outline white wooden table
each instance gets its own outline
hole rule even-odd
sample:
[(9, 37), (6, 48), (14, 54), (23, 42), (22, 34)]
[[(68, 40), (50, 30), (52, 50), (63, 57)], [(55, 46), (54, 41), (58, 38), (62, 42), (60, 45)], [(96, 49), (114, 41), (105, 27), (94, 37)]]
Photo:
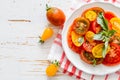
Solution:
[(49, 23), (46, 18), (46, 15), (45, 6), (47, 2), (50, 6), (55, 6), (62, 9), (65, 13), (67, 19), (71, 12), (72, 13), (73, 8), (72, 7), (76, 5), (77, 2), (74, 2), (78, 0), (0, 0), (0, 80), (75, 80), (75, 78), (70, 77), (60, 72), (59, 71), (55, 77), (48, 78), (45, 73), (45, 70), (49, 63), (47, 59), (51, 45), (57, 33), (58, 30), (59, 29), (54, 26), (52, 26), (54, 30), (54, 36), (43, 44), (41, 45), (38, 43), (39, 39), (39, 35), (41, 35), (44, 29)]

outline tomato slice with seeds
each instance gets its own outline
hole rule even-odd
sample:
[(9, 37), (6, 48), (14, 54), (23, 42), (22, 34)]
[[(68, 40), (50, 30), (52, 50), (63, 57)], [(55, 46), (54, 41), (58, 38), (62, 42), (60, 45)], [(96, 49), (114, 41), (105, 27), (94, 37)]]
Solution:
[(97, 44), (93, 42), (91, 43), (90, 43), (87, 41), (83, 43), (83, 49), (88, 52), (92, 52), (92, 48)]
[(82, 50), (80, 56), (81, 59), (85, 62), (89, 64), (98, 65), (96, 64), (101, 64), (103, 60), (103, 58), (96, 58), (91, 54), (93, 53), (87, 52), (84, 50)]
[(101, 30), (101, 28), (99, 24), (97, 24), (97, 20), (96, 20), (92, 22), (91, 23), (91, 30), (95, 33), (99, 33)]
[(79, 47), (74, 44), (72, 40), (72, 35), (71, 34), (73, 30), (73, 27), (71, 26), (68, 31), (67, 40), (69, 48), (73, 51), (79, 54), (80, 54), (81, 50), (82, 47), (80, 45)]
[(110, 50), (104, 59), (104, 61), (102, 63), (107, 66), (114, 66), (120, 64), (120, 46), (114, 43), (111, 43), (110, 45), (111, 49)]
[(84, 35), (88, 30), (90, 25), (90, 23), (87, 19), (82, 17), (79, 17), (75, 19), (73, 23), (73, 28), (75, 32), (76, 33), (80, 35)]
[(113, 19), (111, 18), (116, 17), (116, 15), (109, 11), (107, 11), (106, 13), (105, 11), (104, 17), (108, 20)]
[(105, 13), (105, 12), (102, 8), (98, 7), (93, 7), (91, 8), (90, 8), (84, 11), (81, 16), (84, 17), (85, 17), (85, 13), (89, 11), (93, 11), (98, 15), (100, 13)]

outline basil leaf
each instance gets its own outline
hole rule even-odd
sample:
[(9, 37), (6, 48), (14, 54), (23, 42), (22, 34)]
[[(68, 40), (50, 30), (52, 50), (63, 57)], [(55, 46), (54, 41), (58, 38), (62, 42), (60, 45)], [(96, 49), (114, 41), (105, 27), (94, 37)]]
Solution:
[(115, 30), (111, 30), (109, 31), (108, 32), (108, 37), (109, 37), (113, 36), (116, 31)]
[(103, 58), (105, 58), (107, 51), (108, 47), (108, 43), (110, 42), (106, 41), (104, 44), (104, 45), (102, 53)]
[(104, 18), (103, 13), (99, 13), (98, 17), (97, 18), (97, 23), (101, 25), (99, 26), (101, 26), (103, 30), (108, 30), (108, 21)]
[(102, 39), (103, 35), (101, 34), (95, 34), (93, 38), (95, 40), (103, 40), (103, 37)]

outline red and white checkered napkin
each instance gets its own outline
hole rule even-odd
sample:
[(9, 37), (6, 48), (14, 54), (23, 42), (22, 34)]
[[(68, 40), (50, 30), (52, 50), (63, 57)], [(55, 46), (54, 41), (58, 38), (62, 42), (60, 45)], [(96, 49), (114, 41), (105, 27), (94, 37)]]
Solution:
[(62, 72), (68, 74), (69, 76), (73, 76), (77, 78), (75, 79), (85, 80), (83, 79), (88, 80), (120, 80), (120, 70), (112, 74), (104, 75), (106, 76), (101, 76), (91, 75), (86, 73), (82, 71), (77, 69), (66, 57), (65, 52), (63, 50), (61, 40), (62, 39), (61, 36), (61, 30), (60, 30), (55, 39), (51, 48), (48, 58), (50, 61), (57, 60), (60, 62), (60, 67)]

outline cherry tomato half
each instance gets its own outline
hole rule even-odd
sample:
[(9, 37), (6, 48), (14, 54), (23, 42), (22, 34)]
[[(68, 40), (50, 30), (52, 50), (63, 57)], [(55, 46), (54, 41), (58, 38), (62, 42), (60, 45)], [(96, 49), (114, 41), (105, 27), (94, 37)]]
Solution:
[(101, 30), (102, 29), (98, 23), (97, 25), (97, 20), (96, 20), (92, 22), (91, 23), (91, 30), (95, 33), (99, 33)]
[(93, 42), (95, 40), (93, 38), (95, 34), (93, 34), (95, 33), (91, 31), (87, 31), (85, 35), (86, 40), (90, 42)]
[[(97, 15), (102, 12), (103, 14), (105, 12), (102, 8), (98, 7), (93, 7), (91, 8), (90, 8), (84, 11), (81, 16), (84, 17), (85, 17), (86, 12), (90, 11), (94, 11)], [(93, 12), (93, 14), (94, 14), (94, 13)]]
[(80, 54), (81, 50), (82, 47), (80, 45), (79, 47), (74, 44), (72, 40), (72, 35), (71, 34), (73, 30), (73, 27), (71, 26), (68, 31), (67, 38), (68, 45), (70, 49), (79, 54)]
[(80, 35), (75, 33), (73, 30), (71, 33), (72, 41), (74, 45), (79, 47), (80, 46), (82, 45), (84, 41), (84, 37)]
[[(96, 58), (103, 58), (102, 52), (103, 50), (104, 44), (102, 43), (98, 44), (97, 45), (93, 47), (92, 52), (93, 56)], [(110, 47), (108, 46), (106, 54), (107, 54), (110, 49)]]
[(116, 32), (120, 34), (120, 18), (112, 18), (110, 21), (112, 25), (112, 29), (116, 31)]
[[(101, 30), (102, 29), (98, 23), (97, 25), (97, 20), (96, 20), (92, 22), (91, 23), (91, 29), (89, 30), (91, 30), (95, 33), (99, 33)], [(111, 30), (112, 30), (112, 25), (110, 21), (108, 21), (108, 29)]]
[(102, 63), (103, 59), (104, 58), (95, 58), (92, 54), (92, 53), (84, 51), (85, 50), (82, 50), (80, 56), (81, 59), (85, 62), (89, 64), (95, 64), (96, 65)]
[(90, 24), (90, 23), (87, 19), (82, 17), (79, 17), (75, 19), (72, 26), (73, 26), (74, 31), (78, 34), (83, 35), (88, 31)]

